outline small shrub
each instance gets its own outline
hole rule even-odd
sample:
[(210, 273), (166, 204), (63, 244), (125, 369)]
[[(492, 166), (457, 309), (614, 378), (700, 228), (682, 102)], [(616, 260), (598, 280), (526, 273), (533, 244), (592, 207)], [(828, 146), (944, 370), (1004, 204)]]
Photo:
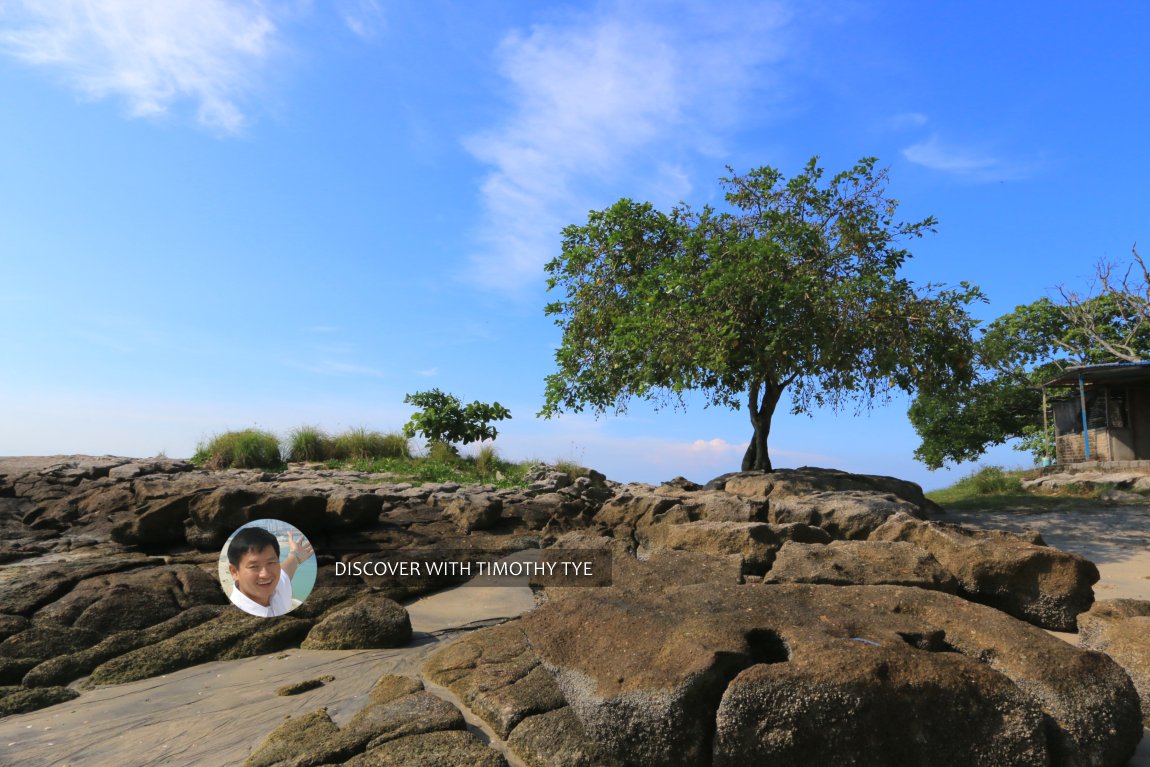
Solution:
[(268, 432), (252, 429), (239, 431), (225, 432), (198, 446), (193, 462), (210, 469), (245, 468), (280, 469), (284, 465), (279, 440), (275, 435)]
[(489, 404), (475, 401), (465, 406), (457, 396), (434, 389), (416, 393), (405, 395), (404, 402), (422, 408), (411, 415), (411, 419), (403, 428), (406, 435), (411, 438), (421, 434), (426, 438), (429, 450), (435, 442), (470, 444), (474, 442), (495, 439), (498, 432), (491, 422), (511, 419), (511, 412), (497, 402)]
[(402, 434), (394, 433), (387, 434), (359, 428), (347, 431), (335, 437), (331, 442), (331, 457), (343, 460), (368, 461), (389, 458), (410, 458), (410, 453), (407, 437)]
[(295, 462), (307, 462), (324, 461), (331, 457), (332, 447), (330, 437), (317, 427), (305, 425), (297, 428), (290, 433), (288, 445), (288, 460)]

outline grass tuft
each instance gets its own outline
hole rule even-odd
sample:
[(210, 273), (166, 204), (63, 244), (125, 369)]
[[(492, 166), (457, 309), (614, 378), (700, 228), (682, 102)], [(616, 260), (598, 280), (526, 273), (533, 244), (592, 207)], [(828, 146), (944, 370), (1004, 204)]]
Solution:
[(370, 461), (391, 458), (410, 458), (410, 451), (407, 438), (402, 433), (385, 433), (359, 428), (349, 430), (331, 439), (330, 453), (326, 458), (350, 461)]
[(437, 463), (449, 465), (459, 462), (459, 454), (457, 449), (449, 443), (438, 441), (433, 441), (429, 443), (426, 459), (429, 463)]
[(226, 432), (215, 436), (206, 443), (201, 443), (192, 459), (192, 463), (211, 469), (244, 468), (254, 468), (275, 470), (282, 469), (284, 465), (279, 440), (274, 434), (256, 429)]
[(306, 425), (295, 428), (289, 436), (287, 455), (289, 461), (296, 462), (313, 462), (326, 460), (330, 457), (331, 449), (331, 438), (318, 427)]
[(493, 445), (484, 445), (479, 449), (474, 458), (474, 465), (477, 473), (483, 478), (494, 476), (498, 469), (498, 453), (496, 449)]
[(999, 466), (984, 466), (961, 480), (957, 485), (968, 488), (971, 493), (978, 495), (993, 495), (1018, 494), (1023, 492), (1021, 481), (1021, 472), (1008, 472)]
[(400, 432), (384, 433), (361, 428), (351, 429), (333, 436), (316, 426), (304, 425), (291, 431), (283, 446), (274, 434), (253, 430), (223, 433), (200, 445), (192, 461), (198, 465), (208, 469), (253, 468), (281, 470), (286, 467), (285, 461), (324, 463), (328, 468), (387, 475), (394, 481), (421, 483), (489, 484), (506, 488), (526, 486), (525, 476), (533, 462), (512, 463), (502, 459), (493, 445), (484, 445), (473, 455), (461, 456), (455, 446), (445, 443), (433, 443), (425, 456), (412, 457), (408, 439)]
[(573, 479), (589, 475), (589, 470), (585, 467), (571, 460), (561, 459), (554, 462), (554, 468), (558, 471), (568, 474)]

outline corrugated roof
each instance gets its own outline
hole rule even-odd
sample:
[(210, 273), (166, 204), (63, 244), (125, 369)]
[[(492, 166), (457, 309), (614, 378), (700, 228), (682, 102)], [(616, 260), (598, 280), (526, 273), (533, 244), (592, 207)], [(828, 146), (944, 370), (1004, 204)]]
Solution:
[(1068, 385), (1077, 385), (1080, 376), (1085, 383), (1102, 383), (1133, 382), (1141, 380), (1150, 381), (1150, 361), (1137, 361), (1073, 367), (1066, 369), (1057, 377), (1042, 384), (1042, 387)]

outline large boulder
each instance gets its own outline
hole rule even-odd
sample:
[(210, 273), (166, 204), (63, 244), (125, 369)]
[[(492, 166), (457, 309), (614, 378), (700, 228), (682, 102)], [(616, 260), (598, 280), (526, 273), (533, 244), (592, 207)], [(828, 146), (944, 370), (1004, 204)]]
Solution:
[(258, 519), (278, 519), (289, 523), (302, 530), (324, 529), (327, 516), (327, 498), (322, 495), (289, 488), (281, 490), (250, 485), (223, 486), (205, 495), (198, 495), (189, 503), (189, 517), (186, 522), (185, 536), (190, 543), (201, 549), (219, 549), (231, 533), (247, 522)]
[(1080, 644), (1085, 647), (1106, 653), (1127, 671), (1140, 697), (1144, 724), (1150, 728), (1150, 601), (1129, 599), (1096, 601), (1089, 611), (1079, 616)]
[[(636, 530), (657, 523), (669, 510), (680, 506), (679, 495), (658, 494), (647, 486), (637, 486), (631, 485), (624, 488), (600, 507), (593, 517), (593, 523), (597, 528), (618, 538), (631, 538)], [(683, 522), (690, 518), (684, 512)]]
[(771, 500), (770, 520), (777, 523), (797, 523), (820, 527), (837, 540), (864, 540), (890, 517), (899, 513), (915, 516), (922, 516), (917, 506), (892, 494), (870, 491), (848, 490), (846, 491), (818, 492), (803, 496), (793, 495)]
[(770, 499), (772, 503), (783, 498), (802, 497), (825, 492), (872, 492), (894, 496), (910, 503), (926, 513), (937, 511), (938, 506), (925, 497), (920, 486), (912, 482), (887, 476), (854, 474), (838, 470), (813, 467), (804, 467), (796, 469), (779, 469), (772, 472), (751, 471), (723, 475), (706, 484), (707, 489), (724, 490), (728, 493), (750, 498)]
[[(680, 504), (687, 512), (690, 519), (711, 522), (769, 522), (768, 503), (765, 499), (748, 498), (724, 492), (700, 491), (677, 494)], [(665, 492), (665, 486), (655, 492)]]
[(503, 508), (503, 502), (498, 496), (488, 493), (461, 494), (454, 496), (444, 509), (445, 516), (456, 524), (464, 532), (489, 529), (499, 522)]
[(172, 498), (162, 498), (148, 501), (129, 513), (116, 515), (117, 522), (111, 531), (111, 538), (118, 542), (150, 547), (181, 543), (186, 539), (184, 530), (193, 496), (183, 495)]
[(911, 543), (878, 541), (836, 541), (826, 545), (786, 542), (778, 552), (771, 570), (763, 581), (767, 583), (803, 583), (837, 585), (891, 585), (910, 586), (952, 593), (958, 592), (958, 581), (941, 566), (932, 555)]
[(334, 493), (328, 498), (326, 510), (328, 519), (336, 528), (343, 527), (357, 529), (374, 524), (379, 518), (384, 506), (384, 498), (378, 494), (367, 492), (361, 493), (343, 491)]
[(519, 620), (531, 649), (554, 677), (566, 701), (594, 745), (622, 765), (807, 764), (823, 761), (845, 764), (1124, 764), (1142, 735), (1137, 695), (1124, 671), (1105, 655), (1083, 651), (993, 609), (938, 592), (893, 586), (735, 585), (724, 579), (674, 586), (675, 572), (657, 568), (631, 578), (624, 567), (613, 588), (574, 590)]
[(641, 542), (648, 548), (696, 551), (722, 556), (735, 554), (741, 556), (743, 573), (749, 575), (761, 575), (771, 568), (777, 551), (788, 541), (824, 544), (830, 542), (830, 536), (822, 529), (801, 524), (775, 524), (756, 522), (715, 521), (694, 521), (678, 524), (658, 524), (643, 528), (639, 536)]
[(1036, 543), (1032, 538), (996, 531), (972, 531), (958, 526), (924, 521), (898, 513), (872, 533), (870, 540), (909, 542), (930, 553), (958, 582), (962, 594), (972, 600), (986, 604), (1041, 627), (1059, 631), (1076, 631), (1076, 617), (1089, 608), (1093, 601), (1093, 585), (1100, 577), (1095, 565), (1081, 556)]
[(325, 615), (310, 631), (301, 646), (306, 649), (331, 650), (385, 648), (403, 647), (411, 640), (412, 632), (409, 616), (405, 608), (394, 601), (381, 595), (370, 595), (349, 606), (334, 610)]
[(552, 676), (543, 669), (521, 628), (516, 622), (486, 630), (475, 642), (471, 637), (465, 637), (445, 648), (428, 661), (423, 670), (427, 678), (452, 690), (475, 712), (491, 725), (497, 734), (505, 738), (526, 718), (563, 707), (567, 704)]

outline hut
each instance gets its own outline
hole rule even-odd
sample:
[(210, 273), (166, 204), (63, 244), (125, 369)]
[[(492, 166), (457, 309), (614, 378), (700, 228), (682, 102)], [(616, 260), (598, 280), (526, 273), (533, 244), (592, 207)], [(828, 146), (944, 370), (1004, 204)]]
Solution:
[(1059, 465), (1090, 462), (1150, 465), (1150, 448), (1150, 361), (1072, 367), (1043, 385), (1044, 399), (1047, 405), (1046, 418), (1053, 417), (1056, 445), (1056, 460)]

